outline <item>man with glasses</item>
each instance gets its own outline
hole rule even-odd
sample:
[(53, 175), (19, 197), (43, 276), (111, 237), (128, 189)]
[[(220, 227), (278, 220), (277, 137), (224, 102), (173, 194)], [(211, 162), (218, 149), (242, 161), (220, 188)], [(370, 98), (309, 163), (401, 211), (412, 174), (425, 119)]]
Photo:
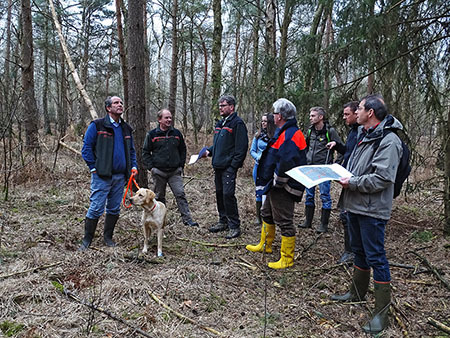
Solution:
[(235, 193), (237, 170), (243, 165), (248, 149), (248, 138), (247, 129), (245, 124), (235, 111), (235, 98), (230, 95), (225, 95), (219, 98), (219, 112), (223, 119), (216, 124), (213, 145), (206, 151), (206, 156), (212, 156), (212, 163), (215, 173), (215, 177), (216, 199), (219, 216), (219, 222), (208, 229), (210, 232), (215, 233), (228, 230), (226, 237), (228, 239), (239, 237), (241, 233), (238, 209)]

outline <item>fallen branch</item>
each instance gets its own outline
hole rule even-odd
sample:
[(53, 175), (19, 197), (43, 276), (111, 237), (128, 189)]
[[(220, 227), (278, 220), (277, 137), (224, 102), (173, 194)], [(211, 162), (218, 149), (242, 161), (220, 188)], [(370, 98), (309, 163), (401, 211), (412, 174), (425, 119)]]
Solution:
[(59, 144), (71, 151), (81, 156), (81, 152), (74, 148), (66, 144), (61, 140), (60, 139)]
[(199, 323), (192, 319), (180, 313), (173, 309), (163, 302), (155, 295), (152, 292), (148, 291), (150, 297), (154, 300), (160, 305), (175, 315), (179, 318), (186, 321), (214, 334), (218, 335), (222, 335), (221, 333), (213, 329), (199, 324)]
[(152, 338), (149, 334), (139, 328), (136, 327), (130, 324), (125, 320), (100, 307), (96, 306), (89, 302), (82, 299), (81, 299), (71, 292), (64, 288), (63, 293), (69, 298), (79, 303), (88, 307), (93, 310), (97, 311), (107, 316), (112, 319), (117, 321), (123, 324), (143, 336), (147, 337)]
[(436, 320), (431, 317), (428, 317), (427, 319), (427, 323), (428, 323), (438, 329), (439, 329), (448, 334), (450, 334), (450, 327)]
[(207, 242), (203, 242), (189, 239), (180, 237), (177, 237), (177, 239), (185, 241), (188, 241), (197, 244), (205, 246), (216, 247), (234, 247), (243, 246), (246, 244), (237, 244), (239, 243), (233, 244), (214, 243)]
[(50, 7), (53, 19), (60, 41), (61, 46), (68, 65), (75, 83), (83, 98), (92, 118), (93, 119), (97, 119), (98, 115), (94, 108), (94, 107), (80, 79), (67, 47), (62, 31), (61, 26), (58, 20), (56, 12), (54, 7), (53, 0), (48, 0), (49, 6)]
[(392, 302), (391, 307), (391, 309), (396, 320), (400, 327), (401, 327), (403, 336), (408, 338), (409, 334), (406, 327), (406, 326), (398, 314), (399, 312), (403, 315), (399, 310), (396, 305), (395, 306)]
[(444, 279), (440, 274), (436, 268), (424, 257), (423, 257), (415, 251), (409, 251), (421, 259), (422, 261), (439, 280), (450, 290), (450, 286), (449, 282)]
[(36, 272), (34, 271), (43, 270), (52, 267), (62, 264), (62, 262), (58, 262), (52, 264), (40, 266), (41, 267), (36, 267), (29, 269), (16, 272), (8, 274), (2, 275), (0, 275), (0, 279), (3, 279), (31, 272)]

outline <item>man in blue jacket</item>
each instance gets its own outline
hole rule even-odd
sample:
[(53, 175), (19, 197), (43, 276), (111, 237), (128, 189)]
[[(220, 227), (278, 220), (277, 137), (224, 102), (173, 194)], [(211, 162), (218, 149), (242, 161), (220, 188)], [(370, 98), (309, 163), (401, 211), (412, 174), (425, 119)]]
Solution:
[(90, 246), (100, 217), (106, 209), (104, 232), (104, 243), (111, 248), (117, 244), (111, 239), (120, 213), (120, 206), (123, 195), (123, 190), (129, 177), (137, 174), (137, 168), (136, 155), (132, 135), (132, 127), (121, 118), (123, 111), (123, 101), (116, 96), (105, 99), (105, 107), (107, 115), (103, 118), (92, 121), (86, 130), (82, 151), (82, 156), (91, 171), (91, 182), (90, 205), (85, 220), (85, 233), (79, 250), (84, 251)]
[(275, 124), (278, 128), (266, 148), (263, 152), (257, 170), (257, 187), (263, 187), (263, 194), (267, 196), (263, 204), (261, 211), (263, 223), (260, 242), (256, 245), (247, 245), (246, 249), (253, 252), (272, 252), (272, 245), (275, 235), (275, 224), (280, 227), (282, 237), (281, 244), (280, 261), (267, 263), (269, 267), (275, 269), (283, 269), (293, 265), (296, 230), (293, 221), (295, 202), (301, 201), (304, 190), (304, 186), (285, 173), (292, 168), (306, 164), (306, 142), (303, 134), (298, 128), (296, 118), (296, 108), (293, 103), (286, 99), (282, 98), (273, 103)]
[(212, 156), (212, 164), (215, 174), (216, 199), (219, 216), (219, 222), (209, 228), (209, 231), (215, 233), (228, 230), (227, 239), (239, 237), (241, 233), (237, 202), (235, 195), (236, 179), (238, 169), (242, 167), (244, 161), (248, 150), (248, 138), (247, 129), (245, 124), (235, 111), (236, 102), (234, 97), (230, 95), (225, 95), (219, 98), (219, 113), (224, 118), (216, 124), (213, 145), (206, 151), (206, 156)]

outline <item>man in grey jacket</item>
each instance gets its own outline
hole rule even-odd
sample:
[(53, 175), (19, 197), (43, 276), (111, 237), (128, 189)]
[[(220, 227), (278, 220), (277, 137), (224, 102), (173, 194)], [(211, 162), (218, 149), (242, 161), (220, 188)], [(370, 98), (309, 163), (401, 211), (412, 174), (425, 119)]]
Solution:
[(394, 130), (403, 128), (400, 122), (387, 113), (387, 108), (382, 97), (378, 95), (369, 95), (360, 102), (357, 111), (357, 121), (360, 125), (357, 138), (357, 143), (350, 156), (347, 169), (355, 175), (350, 178), (343, 178), (340, 182), (344, 189), (343, 194), (343, 206), (348, 213), (350, 241), (352, 250), (355, 255), (353, 280), (349, 291), (343, 295), (333, 295), (332, 299), (338, 301), (358, 301), (364, 298), (368, 288), (370, 277), (370, 268), (373, 268), (375, 308), (369, 321), (363, 328), (366, 333), (376, 334), (388, 327), (388, 312), (391, 298), (390, 283), (391, 278), (390, 271), (384, 248), (385, 226), (391, 215), (394, 190), (394, 184), (400, 159), (403, 151), (401, 142)]
[[(332, 164), (334, 149), (327, 148), (327, 144), (332, 141), (341, 144), (342, 142), (335, 129), (326, 122), (326, 113), (323, 107), (312, 107), (310, 110), (310, 119), (311, 127), (306, 131), (307, 153), (307, 165), (315, 165)], [(321, 223), (315, 232), (323, 233), (328, 231), (328, 226), (332, 205), (332, 201), (330, 193), (331, 184), (329, 180), (318, 185), (320, 193), (320, 197), (322, 202), (321, 219)], [(299, 228), (311, 228), (315, 210), (315, 194), (316, 186), (306, 189), (305, 208), (305, 221), (299, 225)]]

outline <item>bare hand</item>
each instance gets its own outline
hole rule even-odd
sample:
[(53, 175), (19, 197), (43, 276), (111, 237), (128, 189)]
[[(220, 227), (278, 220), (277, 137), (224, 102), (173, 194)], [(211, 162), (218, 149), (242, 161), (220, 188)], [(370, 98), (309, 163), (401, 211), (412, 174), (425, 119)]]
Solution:
[(339, 182), (343, 187), (344, 188), (348, 188), (349, 184), (349, 182), (350, 178), (346, 177), (342, 177), (344, 178), (341, 178)]
[(327, 149), (331, 149), (336, 146), (336, 142), (334, 141), (332, 141), (328, 143), (327, 142), (326, 147)]

